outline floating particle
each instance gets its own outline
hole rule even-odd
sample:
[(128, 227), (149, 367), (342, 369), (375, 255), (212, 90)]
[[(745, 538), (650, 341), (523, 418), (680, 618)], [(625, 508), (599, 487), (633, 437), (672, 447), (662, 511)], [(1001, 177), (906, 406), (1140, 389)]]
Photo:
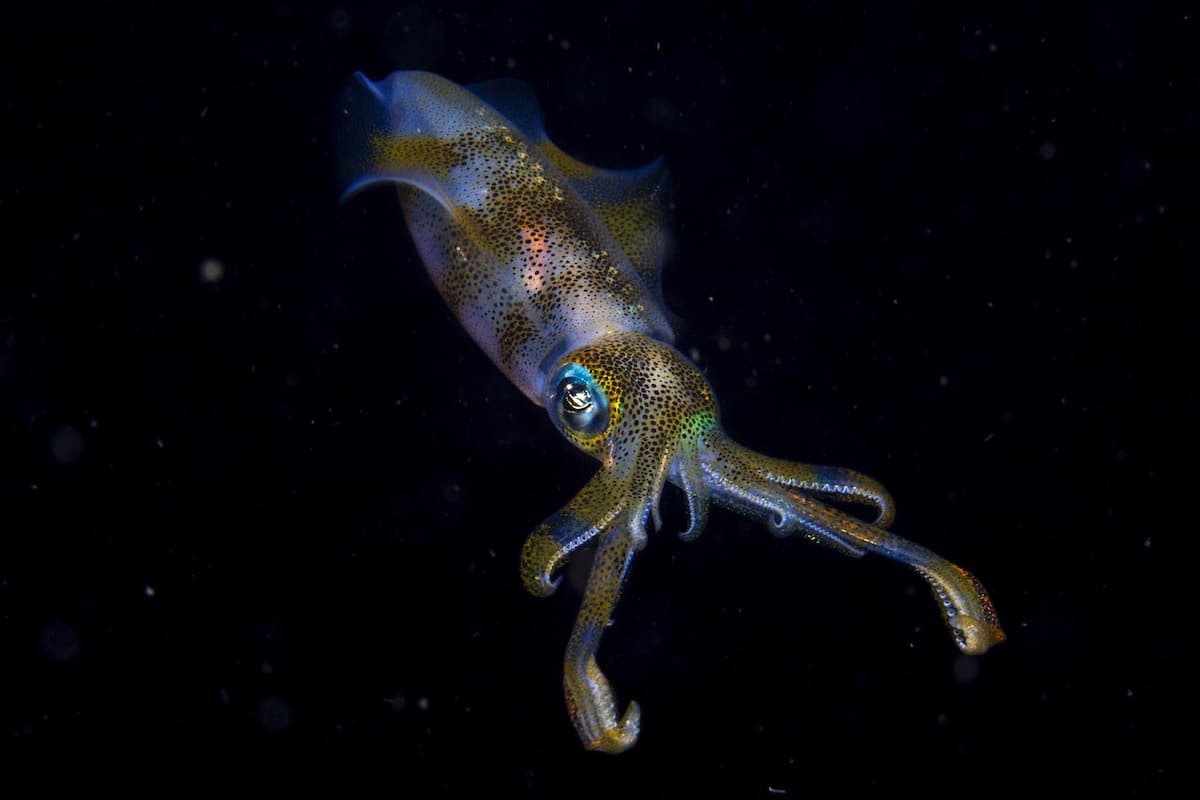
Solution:
[(52, 458), (60, 464), (76, 464), (83, 455), (84, 447), (84, 439), (81, 432), (69, 425), (58, 427), (50, 436), (50, 450)]
[(339, 35), (345, 35), (349, 33), (351, 29), (351, 21), (349, 13), (344, 8), (335, 8), (329, 15), (329, 23), (331, 28)]
[(214, 258), (207, 258), (200, 263), (199, 268), (199, 275), (202, 281), (206, 283), (213, 284), (220, 282), (223, 278), (225, 273), (225, 266), (221, 260)]
[(71, 625), (60, 619), (53, 619), (43, 627), (40, 638), (43, 652), (49, 660), (57, 664), (65, 664), (70, 662), (78, 656), (81, 650), (79, 635)]
[(284, 731), (289, 727), (292, 714), (291, 706), (284, 698), (277, 695), (265, 697), (258, 705), (258, 720), (263, 729), (269, 733), (279, 733)]
[(959, 655), (953, 663), (952, 670), (953, 678), (957, 684), (965, 685), (973, 683), (979, 678), (981, 670), (980, 659), (975, 656)]

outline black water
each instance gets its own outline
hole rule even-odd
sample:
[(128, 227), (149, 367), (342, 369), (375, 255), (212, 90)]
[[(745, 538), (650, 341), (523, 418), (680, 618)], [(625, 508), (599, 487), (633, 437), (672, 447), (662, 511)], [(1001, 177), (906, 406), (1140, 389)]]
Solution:
[[(4, 20), (0, 92), (5, 140), (0, 196), (5, 252), (0, 284), (0, 737), (64, 749), (118, 742), (351, 748), (374, 755), (392, 786), (419, 796), (483, 784), (507, 793), (768, 796), (907, 787), (1007, 796), (1051, 780), (1116, 796), (1172, 793), (1188, 781), (1167, 722), (1184, 716), (1184, 617), (1194, 606), (1184, 581), (1188, 496), (1168, 487), (1190, 449), (1191, 362), (1182, 322), (1197, 293), (1198, 12), (1092, 4), (1068, 13), (1029, 3), (989, 11), (799, 4), (789, 20), (760, 5), (664, 12), (637, 6), (485, 4), (475, 7), (208, 3), (157, 11), (34, 6)], [(635, 750), (615, 758), (582, 752), (561, 700), (561, 655), (579, 596), (569, 583), (548, 601), (524, 595), (515, 568), (523, 536), (575, 493), (594, 469), (484, 357), (448, 314), (419, 265), (390, 191), (338, 204), (331, 128), (337, 91), (354, 69), (378, 78), (397, 68), (429, 69), (460, 82), (514, 75), (537, 88), (554, 141), (587, 162), (630, 167), (665, 153), (675, 182), (674, 250), (664, 278), (667, 302), (686, 322), (679, 339), (717, 387), (727, 430), (746, 445), (799, 460), (848, 465), (880, 477), (900, 504), (895, 530), (974, 570), (991, 590), (1010, 640), (980, 660), (958, 656), (920, 579), (883, 559), (851, 560), (716, 511), (699, 542), (678, 542), (686, 511), (673, 490), (665, 499), (667, 525), (640, 556), (600, 657), (621, 698), (643, 704), (645, 732)]]

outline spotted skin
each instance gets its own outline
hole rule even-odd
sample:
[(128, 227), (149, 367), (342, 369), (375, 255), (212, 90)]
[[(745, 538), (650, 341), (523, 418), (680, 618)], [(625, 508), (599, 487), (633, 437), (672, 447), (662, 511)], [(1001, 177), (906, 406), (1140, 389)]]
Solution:
[[(908, 565), (928, 582), (955, 642), (963, 653), (979, 654), (1005, 639), (988, 594), (974, 575), (888, 530), (895, 516), (894, 500), (879, 482), (854, 470), (797, 463), (754, 453), (731, 440), (721, 429), (715, 395), (700, 371), (671, 346), (674, 337), (661, 298), (665, 177), (661, 162), (626, 172), (598, 169), (574, 160), (550, 143), (540, 126), (540, 113), (527, 86), (509, 81), (480, 85), (472, 91), (428, 73), (400, 72), (376, 83), (358, 74), (343, 100), (342, 171), (347, 195), (380, 182), (394, 184), (416, 248), (448, 306), (500, 369), (534, 402), (545, 407), (556, 429), (600, 463), (600, 469), (573, 499), (533, 530), (520, 553), (520, 573), (528, 592), (544, 598), (554, 592), (571, 553), (595, 540), (596, 554), (564, 657), (564, 691), (570, 716), (585, 748), (617, 754), (637, 741), (642, 713), (634, 701), (620, 714), (616, 697), (596, 658), (602, 634), (610, 623), (633, 558), (647, 542), (646, 520), (660, 528), (659, 500), (667, 481), (683, 490), (691, 519), (681, 538), (694, 539), (703, 531), (712, 501), (762, 522), (778, 536), (798, 534), (854, 557), (875, 553)], [(875, 513), (870, 523), (827, 502), (865, 506)]]
[(451, 310), (500, 369), (530, 398), (539, 402), (539, 369), (546, 358), (613, 332), (632, 331), (670, 342), (674, 333), (661, 306), (615, 238), (545, 151), (531, 144), (511, 122), (467, 90), (430, 73), (402, 71), (376, 84), (359, 74), (345, 97), (342, 168), (347, 195), (382, 182), (397, 183), (408, 227), (428, 271)]

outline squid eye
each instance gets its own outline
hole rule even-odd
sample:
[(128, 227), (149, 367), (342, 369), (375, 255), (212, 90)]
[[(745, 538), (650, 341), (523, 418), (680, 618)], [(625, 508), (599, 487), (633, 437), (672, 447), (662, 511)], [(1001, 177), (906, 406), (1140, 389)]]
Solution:
[(591, 436), (601, 433), (608, 426), (609, 408), (607, 399), (602, 391), (585, 369), (573, 364), (568, 364), (558, 371), (552, 384), (555, 388), (551, 408), (561, 426), (569, 431)]

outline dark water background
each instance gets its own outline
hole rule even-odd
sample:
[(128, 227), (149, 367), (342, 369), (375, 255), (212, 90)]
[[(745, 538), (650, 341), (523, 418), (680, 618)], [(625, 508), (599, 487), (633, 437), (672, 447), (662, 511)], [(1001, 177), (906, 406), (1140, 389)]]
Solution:
[[(0, 728), (5, 750), (135, 742), (346, 747), (377, 756), (390, 785), (408, 796), (483, 785), (505, 793), (764, 796), (906, 786), (1004, 796), (1053, 780), (1118, 796), (1174, 793), (1187, 782), (1167, 721), (1186, 712), (1182, 619), (1192, 607), (1182, 558), (1189, 496), (1167, 488), (1171, 450), (1187, 453), (1188, 425), (1173, 413), (1194, 397), (1180, 312), (1195, 304), (1199, 20), (1196, 10), (1089, 4), (1068, 12), (1030, 3), (978, 11), (927, 5), (796, 4), (791, 21), (759, 3), (660, 12), (644, 5), (241, 4), (203, 3), (154, 10), (36, 5), (5, 21), (0, 96), (6, 140), (0, 199), (6, 256), (0, 274)], [(396, 68), (425, 68), (462, 82), (507, 75), (529, 80), (541, 97), (551, 137), (569, 153), (604, 166), (633, 166), (665, 153), (675, 184), (674, 249), (664, 291), (721, 400), (726, 429), (743, 443), (784, 457), (850, 466), (880, 477), (899, 501), (898, 531), (978, 573), (990, 590), (1011, 640), (980, 660), (958, 656), (920, 579), (884, 559), (851, 560), (715, 510), (699, 542), (677, 541), (687, 514), (673, 489), (664, 499), (668, 525), (641, 554), (600, 656), (621, 700), (642, 703), (644, 732), (635, 750), (616, 758), (582, 752), (561, 700), (561, 656), (579, 596), (571, 584), (547, 601), (524, 595), (515, 568), (523, 536), (573, 494), (594, 470), (500, 374), (452, 320), (419, 264), (390, 191), (337, 204), (331, 122), (338, 89), (356, 68), (378, 79)]]

